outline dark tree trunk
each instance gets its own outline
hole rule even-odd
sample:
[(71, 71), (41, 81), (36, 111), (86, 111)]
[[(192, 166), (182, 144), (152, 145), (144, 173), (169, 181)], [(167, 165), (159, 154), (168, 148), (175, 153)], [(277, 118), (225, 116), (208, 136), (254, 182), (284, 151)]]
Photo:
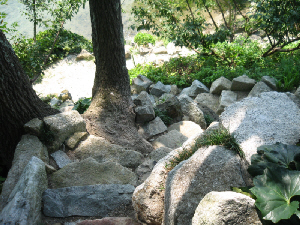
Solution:
[(20, 64), (17, 57), (2, 31), (0, 29), (0, 165), (4, 165), (7, 169), (10, 168), (14, 153), (15, 148), (23, 133), (23, 125), (34, 118), (42, 118), (49, 115), (58, 113), (58, 110), (53, 109), (38, 98)]
[(121, 13), (121, 7), (120, 0), (89, 0), (92, 26), (92, 35), (93, 47), (96, 60), (96, 72), (93, 89), (93, 96), (91, 105), (84, 115), (89, 133), (98, 136), (104, 137), (111, 142), (127, 147), (132, 148), (143, 153), (148, 153), (153, 150), (152, 146), (146, 141), (140, 137), (135, 126), (135, 116), (131, 99), (130, 84), (128, 73), (126, 66), (123, 33)]

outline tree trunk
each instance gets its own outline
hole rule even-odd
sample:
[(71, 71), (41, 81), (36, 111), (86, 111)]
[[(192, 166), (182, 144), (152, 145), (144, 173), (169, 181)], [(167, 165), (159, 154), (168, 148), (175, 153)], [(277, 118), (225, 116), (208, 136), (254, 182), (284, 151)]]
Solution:
[(38, 98), (20, 64), (17, 57), (2, 31), (0, 29), (0, 105), (0, 165), (4, 165), (6, 169), (10, 168), (14, 154), (14, 150), (23, 133), (23, 125), (34, 118), (42, 118), (46, 116), (58, 113), (58, 110), (53, 109)]
[(130, 83), (128, 73), (126, 66), (123, 33), (121, 13), (121, 7), (120, 0), (89, 0), (92, 29), (92, 35), (93, 47), (96, 60), (96, 71), (92, 95), (92, 101), (90, 106), (84, 115), (87, 125), (87, 129), (90, 134), (103, 137), (112, 142), (138, 151), (144, 153), (148, 153), (153, 150), (152, 146), (138, 134), (135, 124), (135, 115), (131, 98)]

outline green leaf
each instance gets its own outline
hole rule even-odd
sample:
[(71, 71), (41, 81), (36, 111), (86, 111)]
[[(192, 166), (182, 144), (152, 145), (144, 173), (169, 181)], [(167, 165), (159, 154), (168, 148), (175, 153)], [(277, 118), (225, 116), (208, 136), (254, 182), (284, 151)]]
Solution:
[(266, 168), (273, 165), (277, 165), (284, 168), (292, 170), (299, 170), (300, 168), (300, 160), (298, 156), (300, 153), (300, 148), (299, 146), (291, 145), (287, 145), (280, 143), (278, 143), (274, 145), (264, 145), (256, 149), (258, 154), (256, 154), (252, 155), (251, 160), (251, 164), (248, 169), (248, 171), (253, 177), (258, 175), (262, 175), (265, 168)]
[(291, 171), (281, 167), (277, 166), (271, 166), (265, 169), (264, 174), (256, 177), (253, 180), (255, 187), (250, 189), (253, 194), (257, 197), (255, 204), (257, 208), (261, 211), (264, 220), (271, 220), (274, 224), (283, 219), (288, 219), (294, 214), (299, 215), (298, 206), (299, 208), (299, 201), (291, 201), (292, 197), (300, 195), (300, 171)]

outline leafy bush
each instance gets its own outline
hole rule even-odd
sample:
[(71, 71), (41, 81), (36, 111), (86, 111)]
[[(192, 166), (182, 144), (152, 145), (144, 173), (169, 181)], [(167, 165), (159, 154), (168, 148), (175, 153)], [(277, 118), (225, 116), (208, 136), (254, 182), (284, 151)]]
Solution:
[(77, 110), (80, 114), (83, 114), (89, 107), (91, 103), (91, 98), (82, 98), (78, 100), (74, 105), (73, 110)]
[(171, 159), (169, 163), (169, 164), (165, 166), (170, 170), (172, 169), (182, 161), (183, 161), (189, 158), (201, 147), (212, 145), (222, 145), (228, 149), (235, 151), (240, 157), (244, 158), (244, 153), (235, 139), (229, 132), (227, 129), (223, 128), (219, 128), (211, 131), (201, 136), (197, 139), (195, 144), (191, 150), (188, 150), (184, 149), (178, 156)]
[[(300, 185), (299, 187), (300, 179), (300, 147), (278, 143), (274, 145), (268, 145), (262, 146), (257, 149), (257, 154), (252, 155), (251, 160), (251, 164), (248, 169), (248, 171), (254, 178), (253, 182), (255, 186), (249, 190), (257, 197), (255, 204), (260, 211), (264, 220), (270, 220), (274, 223), (277, 223), (282, 220), (286, 220), (291, 219), (296, 221), (298, 225), (300, 221), (299, 201), (300, 203)], [(299, 218), (295, 218), (294, 213)], [(291, 222), (286, 224), (292, 224)]]
[(134, 38), (134, 42), (137, 43), (138, 46), (145, 46), (149, 43), (153, 44), (154, 46), (155, 42), (155, 39), (153, 35), (146, 33), (142, 33), (140, 32), (136, 34)]
[(171, 124), (172, 118), (168, 116), (167, 112), (166, 111), (162, 111), (155, 108), (154, 109), (156, 118), (157, 116), (161, 118), (161, 120), (165, 123), (163, 124), (169, 125)]
[(64, 30), (61, 31), (57, 42), (51, 55), (46, 65), (43, 65), (44, 60), (49, 53), (52, 46), (54, 42), (57, 32), (56, 30), (51, 29), (41, 32), (39, 32), (36, 38), (36, 44), (32, 38), (27, 39), (23, 37), (20, 37), (14, 40), (13, 48), (26, 74), (31, 78), (42, 71), (44, 67), (56, 61), (65, 57), (69, 54), (75, 53), (76, 54), (80, 53), (82, 49), (92, 52), (92, 43), (83, 37), (70, 31)]
[(222, 76), (230, 80), (245, 74), (259, 82), (263, 76), (270, 76), (276, 78), (278, 85), (280, 91), (290, 91), (295, 87), (300, 86), (300, 52), (298, 51), (287, 53), (274, 54), (266, 59), (261, 57), (263, 49), (257, 42), (240, 38), (231, 43), (226, 42), (213, 44), (215, 55), (207, 55), (204, 51), (202, 55), (194, 55), (186, 57), (173, 58), (169, 61), (158, 67), (152, 64), (144, 65), (138, 65), (133, 69), (129, 71), (130, 77), (135, 77), (140, 74), (144, 75), (154, 82), (160, 81), (165, 84), (174, 84), (182, 88), (190, 86), (195, 79), (199, 80), (208, 87), (217, 79)]

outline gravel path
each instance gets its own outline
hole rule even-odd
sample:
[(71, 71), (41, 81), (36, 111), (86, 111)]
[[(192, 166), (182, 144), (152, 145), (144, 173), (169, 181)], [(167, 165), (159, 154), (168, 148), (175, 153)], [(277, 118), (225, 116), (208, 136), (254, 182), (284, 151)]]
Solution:
[[(94, 81), (96, 67), (94, 61), (87, 61), (83, 60), (79, 61), (76, 61), (76, 55), (70, 55), (65, 58), (50, 66), (44, 71), (45, 75), (43, 77), (41, 82), (33, 85), (33, 88), (39, 96), (43, 96), (44, 97), (50, 94), (60, 94), (64, 90), (68, 90), (71, 94), (73, 101), (75, 102), (81, 97), (92, 97), (92, 89)], [(127, 68), (129, 69), (133, 67), (131, 60), (127, 60)]]
[(67, 90), (71, 93), (73, 101), (77, 101), (81, 97), (92, 97), (92, 90), (95, 74), (95, 63), (92, 61), (76, 61), (76, 55), (69, 55), (69, 56), (58, 62), (52, 65), (44, 71), (45, 74), (41, 82), (34, 85), (33, 87), (37, 94), (41, 96), (46, 96), (49, 94), (60, 94), (63, 90)]

